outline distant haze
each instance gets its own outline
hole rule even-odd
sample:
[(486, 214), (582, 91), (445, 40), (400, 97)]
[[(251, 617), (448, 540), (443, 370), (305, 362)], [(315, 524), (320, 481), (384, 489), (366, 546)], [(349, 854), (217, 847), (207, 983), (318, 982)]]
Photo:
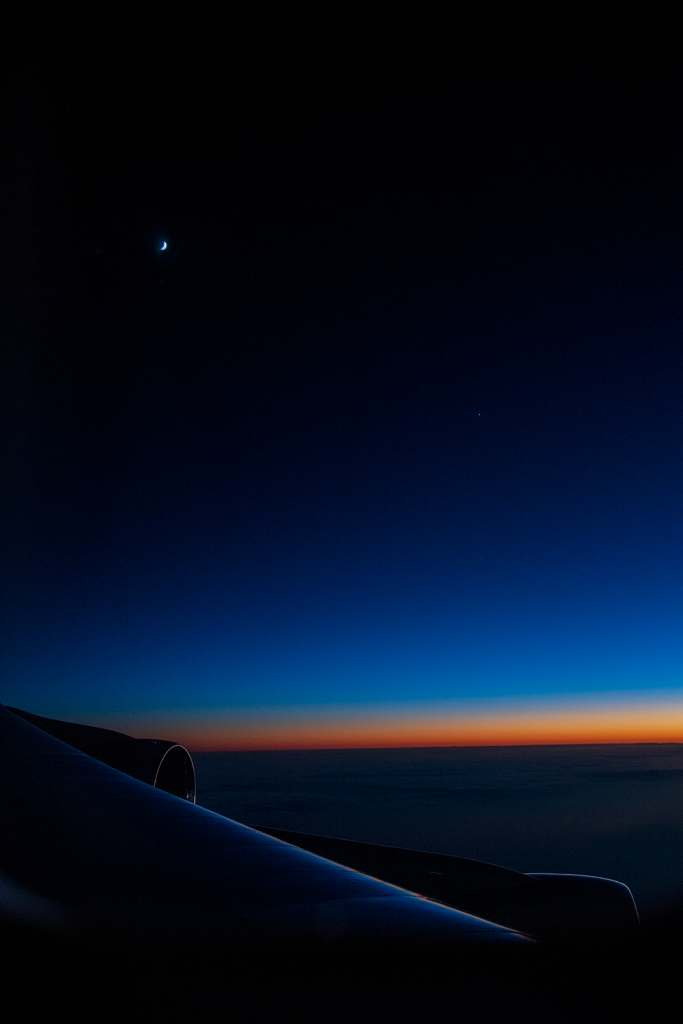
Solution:
[(680, 907), (683, 896), (683, 744), (642, 745), (585, 745), (580, 746), (339, 751), (196, 753), (199, 804), (246, 823), (473, 858), (519, 870), (578, 873), (615, 878), (630, 886), (640, 911), (647, 915)]
[(136, 734), (172, 738), (195, 750), (262, 750), (535, 745), (603, 743), (675, 743), (683, 740), (683, 692), (669, 690), (622, 694), (569, 694), (470, 701), (382, 703), (236, 708), (197, 709), (85, 716), (89, 722)]

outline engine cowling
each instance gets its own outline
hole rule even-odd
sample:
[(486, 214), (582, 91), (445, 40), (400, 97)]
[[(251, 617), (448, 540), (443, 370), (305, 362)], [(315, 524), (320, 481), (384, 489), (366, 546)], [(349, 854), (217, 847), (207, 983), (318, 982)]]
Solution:
[(116, 731), (56, 720), (32, 714), (14, 707), (4, 706), (10, 711), (36, 727), (90, 756), (138, 780), (194, 803), (196, 798), (196, 783), (194, 766), (189, 752), (182, 746), (174, 742), (154, 739), (138, 739)]

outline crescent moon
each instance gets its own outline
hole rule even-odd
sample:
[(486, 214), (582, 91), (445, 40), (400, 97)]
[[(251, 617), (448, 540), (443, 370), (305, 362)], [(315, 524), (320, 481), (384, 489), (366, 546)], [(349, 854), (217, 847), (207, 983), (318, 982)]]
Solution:
[(164, 241), (161, 246), (161, 251), (167, 249), (167, 243), (168, 242)]

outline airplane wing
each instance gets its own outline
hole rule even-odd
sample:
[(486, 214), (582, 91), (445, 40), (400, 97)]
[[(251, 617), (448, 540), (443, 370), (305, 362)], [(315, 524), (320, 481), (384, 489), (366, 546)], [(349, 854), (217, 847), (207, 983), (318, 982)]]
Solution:
[[(467, 859), (241, 824), (196, 805), (192, 758), (180, 745), (158, 740), (136, 740), (116, 732), (59, 722), (0, 705), (0, 949), (6, 1005), (16, 995), (22, 1005), (46, 1016), (65, 1006), (75, 1019), (145, 1021), (232, 1020), (242, 1023), (295, 1019), (300, 1024), (469, 1021), (626, 1020), (638, 1004), (652, 1010), (653, 993), (669, 991), (680, 944), (675, 929), (664, 932), (650, 948), (630, 939), (639, 919), (629, 890), (616, 881), (578, 876), (530, 875)], [(645, 994), (640, 1002), (632, 980), (642, 978)]]
[[(38, 928), (73, 935), (199, 938), (216, 937), (247, 944), (287, 939), (316, 941), (402, 938), (462, 944), (523, 944), (531, 941), (517, 931), (461, 911), (340, 864), (197, 806), (186, 798), (193, 785), (180, 797), (124, 773), (126, 743), (121, 734), (93, 735), (92, 751), (99, 745), (98, 759), (29, 722), (27, 716), (0, 706), (1, 815), (4, 826), (0, 835), (0, 911), (5, 918)], [(143, 754), (144, 740), (129, 744), (129, 769), (141, 766), (151, 779), (149, 751)], [(177, 744), (161, 745), (157, 781)], [(174, 755), (184, 766), (187, 783), (189, 753)], [(118, 761), (117, 769), (103, 759)], [(79, 739), (72, 725), (71, 740)]]
[(0, 755), (4, 783), (0, 796), (4, 823), (0, 857), (0, 913), (9, 919), (74, 934), (211, 935), (254, 942), (284, 937), (315, 939), (407, 938), (462, 943), (512, 944), (598, 929), (627, 930), (637, 925), (638, 916), (630, 890), (617, 881), (586, 876), (527, 874), (463, 858), (381, 846), (239, 823), (195, 805), (195, 773), (189, 753), (178, 744), (157, 740), (137, 740), (117, 732), (58, 721), (0, 705)]
[(639, 915), (630, 889), (623, 883), (610, 879), (586, 875), (547, 873), (523, 873), (499, 866), (460, 857), (358, 842), (253, 825), (263, 832), (325, 857), (464, 911), (515, 929), (540, 940), (555, 940), (577, 935), (630, 934), (639, 927)]

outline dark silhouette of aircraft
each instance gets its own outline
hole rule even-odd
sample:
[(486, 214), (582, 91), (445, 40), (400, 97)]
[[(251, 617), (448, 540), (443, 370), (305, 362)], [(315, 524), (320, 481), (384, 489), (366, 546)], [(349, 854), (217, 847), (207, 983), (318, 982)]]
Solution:
[[(618, 881), (577, 875), (528, 874), (468, 859), (241, 824), (196, 805), (192, 758), (182, 746), (168, 741), (135, 739), (117, 732), (57, 721), (0, 705), (0, 923), (5, 942), (44, 974), (58, 962), (90, 964), (83, 980), (112, 970), (125, 990), (140, 963), (166, 963), (166, 980), (154, 997), (162, 1001), (185, 979), (182, 999), (199, 998), (188, 978), (204, 972), (204, 992), (214, 991), (229, 970), (232, 987), (242, 992), (238, 1019), (269, 1019), (274, 1007), (296, 1004), (299, 1020), (347, 1019), (349, 994), (332, 998), (324, 979), (356, 957), (344, 977), (363, 975), (370, 988), (390, 966), (391, 980), (371, 1005), (353, 1009), (354, 1018), (379, 1020), (376, 999), (394, 1005), (391, 1020), (428, 1019), (437, 1011), (409, 1011), (396, 994), (417, 977), (431, 999), (450, 976), (461, 1009), (488, 1006), (492, 1014), (519, 1001), (531, 963), (539, 971), (538, 949), (622, 949), (639, 931), (638, 914), (629, 888)], [(325, 1011), (282, 994), (295, 977), (307, 979), (296, 992), (318, 991)], [(263, 1010), (265, 995), (275, 984), (279, 999)], [(551, 970), (546, 960), (542, 976), (554, 976)], [(507, 990), (513, 1003), (499, 1002)]]
[(195, 805), (195, 769), (186, 749), (169, 741), (134, 739), (118, 732), (56, 721), (4, 706), (0, 711), (3, 820), (12, 825), (4, 834), (0, 904), (4, 915), (59, 931), (103, 935), (125, 932), (223, 935), (253, 941), (279, 936), (326, 937), (402, 936), (461, 943), (517, 944), (578, 929), (627, 929), (638, 925), (638, 916), (630, 890), (620, 882), (587, 876), (526, 874), (468, 859), (241, 824)]

